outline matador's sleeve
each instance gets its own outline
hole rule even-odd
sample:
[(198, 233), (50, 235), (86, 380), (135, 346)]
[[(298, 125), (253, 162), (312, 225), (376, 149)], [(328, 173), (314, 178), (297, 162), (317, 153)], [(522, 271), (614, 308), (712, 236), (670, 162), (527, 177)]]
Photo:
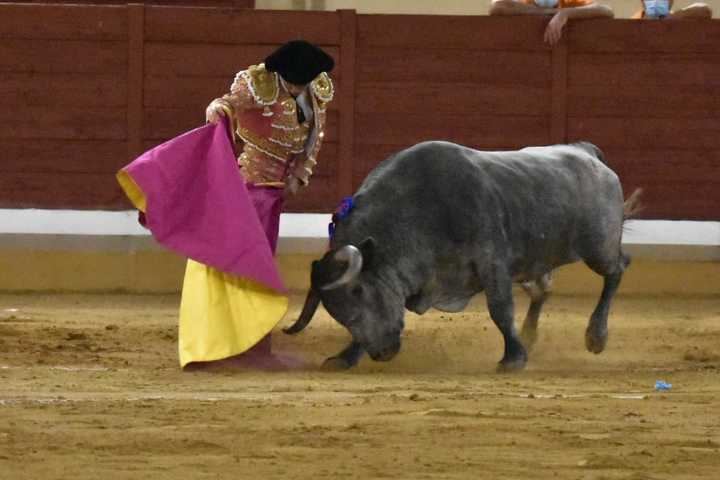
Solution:
[(325, 134), (326, 122), (326, 114), (327, 104), (333, 99), (334, 91), (333, 83), (327, 73), (322, 73), (312, 81), (310, 85), (312, 96), (314, 115), (314, 127), (304, 152), (296, 156), (290, 170), (290, 175), (295, 177), (305, 186), (309, 183), (309, 179), (317, 163), (317, 156), (322, 145)]
[(249, 109), (263, 107), (256, 100), (247, 81), (246, 71), (241, 71), (236, 76), (230, 88), (230, 92), (219, 98), (214, 99), (207, 107), (207, 118), (210, 120), (211, 112), (217, 108), (221, 108), (232, 122), (233, 132), (235, 129), (238, 115)]

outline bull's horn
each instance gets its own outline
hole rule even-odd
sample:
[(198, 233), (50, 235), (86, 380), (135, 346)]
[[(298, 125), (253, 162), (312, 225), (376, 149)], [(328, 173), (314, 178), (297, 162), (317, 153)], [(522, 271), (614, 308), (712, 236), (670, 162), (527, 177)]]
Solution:
[(320, 302), (320, 298), (316, 291), (311, 288), (308, 293), (300, 316), (294, 324), (288, 327), (283, 329), (284, 333), (292, 335), (301, 332), (310, 322)]
[(338, 279), (326, 285), (320, 286), (320, 289), (325, 290), (329, 290), (337, 288), (348, 283), (354, 279), (360, 272), (362, 270), (363, 262), (362, 254), (358, 248), (352, 245), (345, 245), (334, 254), (333, 259), (339, 261), (348, 262), (348, 267)]

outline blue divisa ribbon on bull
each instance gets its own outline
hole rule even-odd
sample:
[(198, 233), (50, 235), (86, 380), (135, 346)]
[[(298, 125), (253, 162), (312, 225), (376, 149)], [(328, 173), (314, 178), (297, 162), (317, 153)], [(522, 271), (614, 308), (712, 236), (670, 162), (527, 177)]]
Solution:
[(353, 196), (348, 196), (343, 198), (341, 202), (336, 209), (332, 216), (332, 219), (328, 226), (328, 233), (330, 241), (333, 239), (337, 222), (347, 217), (350, 213), (354, 206)]

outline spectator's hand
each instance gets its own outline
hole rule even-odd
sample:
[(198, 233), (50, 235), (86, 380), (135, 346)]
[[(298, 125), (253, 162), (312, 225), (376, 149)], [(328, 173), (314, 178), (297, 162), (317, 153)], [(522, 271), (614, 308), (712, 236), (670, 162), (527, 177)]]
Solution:
[(206, 122), (209, 123), (216, 124), (220, 119), (225, 116), (225, 111), (222, 107), (217, 101), (212, 101), (206, 110)]
[(544, 35), (544, 40), (552, 46), (556, 44), (560, 39), (562, 35), (562, 31), (568, 19), (566, 10), (559, 10), (551, 19), (546, 28)]

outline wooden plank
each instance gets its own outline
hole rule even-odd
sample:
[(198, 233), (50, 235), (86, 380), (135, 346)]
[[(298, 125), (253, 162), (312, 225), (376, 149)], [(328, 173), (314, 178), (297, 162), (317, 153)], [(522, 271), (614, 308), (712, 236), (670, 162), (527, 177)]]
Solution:
[[(192, 6), (214, 7), (235, 8), (254, 8), (255, 4), (254, 0), (192, 0)], [(121, 2), (118, 0), (23, 0), (22, 3), (37, 4), (58, 4), (65, 5), (69, 4), (92, 5), (115, 5)], [(142, 2), (123, 2), (126, 3), (142, 3), (148, 5), (170, 5), (178, 6), (183, 4), (186, 0), (145, 0)], [(6, 2), (10, 3), (14, 0), (0, 0), (0, 2)]]
[(185, 43), (165, 43), (147, 42), (145, 52), (147, 69), (145, 74), (151, 77), (181, 77), (222, 76), (226, 78), (228, 88), (236, 72), (241, 70), (250, 65), (259, 63), (276, 48), (278, 44), (264, 45), (237, 45)]
[(565, 143), (567, 136), (567, 112), (568, 108), (567, 91), (567, 73), (568, 51), (567, 42), (564, 36), (557, 45), (554, 46), (552, 56), (552, 78), (551, 101), (551, 142), (556, 143)]
[[(720, 151), (713, 151), (710, 156), (704, 151), (692, 151), (684, 150), (667, 152), (660, 149), (651, 154), (644, 150), (621, 150), (609, 149), (604, 152), (608, 162), (621, 178), (627, 197), (635, 188), (642, 187), (644, 191), (642, 198), (645, 209), (637, 218), (716, 220), (720, 219), (720, 197), (717, 193), (717, 183), (720, 176)], [(370, 171), (386, 158), (400, 150), (400, 146), (382, 145), (359, 146), (357, 153), (360, 158), (354, 171), (354, 187), (356, 190)], [(675, 177), (672, 172), (678, 172), (679, 176)]]
[(144, 75), (144, 38), (145, 6), (137, 4), (128, 6), (127, 12), (128, 16), (128, 46), (127, 87), (127, 130), (128, 140), (127, 151), (129, 159), (142, 154), (143, 113)]
[(640, 184), (651, 184), (672, 182), (685, 184), (700, 183), (715, 179), (715, 181), (720, 182), (720, 150), (678, 149), (636, 149), (608, 148), (603, 150), (607, 163), (618, 175), (621, 179)]
[(142, 122), (143, 126), (143, 140), (160, 140), (165, 141), (195, 128), (202, 126), (205, 122), (205, 105), (196, 109), (176, 108), (145, 108)]
[(194, 77), (190, 78), (182, 77), (167, 78), (155, 77), (146, 77), (144, 83), (144, 107), (156, 107), (185, 108), (197, 111), (204, 108), (215, 98), (228, 92), (233, 76), (222, 76), (220, 77)]
[(126, 84), (125, 79), (111, 74), (44, 74), (0, 72), (0, 105), (7, 106), (40, 106), (49, 107), (82, 105), (93, 107), (119, 108), (124, 109), (127, 103)]
[[(143, 125), (144, 130), (143, 137), (146, 140), (159, 140), (172, 138), (180, 134), (203, 125), (205, 122), (205, 104), (197, 110), (182, 108), (144, 108)], [(333, 111), (328, 112), (327, 128), (325, 137), (325, 141), (330, 142), (338, 142), (338, 113)]]
[(0, 138), (43, 139), (126, 140), (126, 113), (124, 109), (72, 107), (68, 106), (51, 109), (43, 107), (13, 107), (0, 109)]
[[(364, 178), (374, 167), (392, 155), (407, 147), (407, 146), (384, 144), (379, 144), (375, 145), (357, 145), (355, 155), (357, 159), (353, 167), (353, 173), (356, 178), (360, 177)], [(356, 181), (355, 189), (359, 185)]]
[(129, 204), (124, 200), (124, 196), (113, 175), (103, 174), (67, 174), (59, 175), (52, 173), (9, 173), (0, 176), (0, 208), (57, 208), (80, 209), (130, 208)]
[(16, 3), (2, 3), (0, 7), (0, 39), (15, 39), (78, 40), (108, 40), (125, 41), (127, 33), (127, 18), (124, 5), (106, 6), (52, 5), (36, 5)]
[(625, 192), (632, 192), (635, 187), (642, 186), (644, 190), (641, 198), (644, 209), (637, 215), (638, 219), (692, 220), (705, 221), (720, 221), (720, 197), (717, 193), (718, 187), (716, 182), (708, 182), (700, 184), (682, 184), (674, 183), (656, 184), (648, 186), (641, 182), (636, 184), (623, 181), (623, 187)]
[(338, 167), (336, 183), (337, 190), (336, 194), (338, 199), (353, 194), (353, 183), (352, 172), (354, 161), (356, 85), (355, 80), (357, 24), (357, 16), (353, 10), (341, 10), (340, 16), (342, 36), (341, 41), (341, 50), (344, 61), (341, 67), (341, 75), (344, 80), (342, 87), (338, 92), (338, 102), (340, 107), (339, 122), (339, 154), (337, 159)]
[(380, 163), (392, 155), (407, 147), (407, 145), (356, 145), (355, 160), (353, 167), (353, 190), (356, 191), (360, 186), (370, 172)]
[(608, 86), (615, 89), (623, 89), (629, 86), (636, 85), (650, 89), (663, 87), (672, 91), (679, 88), (688, 87), (713, 86), (720, 89), (720, 54), (682, 53), (638, 53), (598, 54), (570, 54), (568, 65), (568, 82), (570, 86), (577, 87)]
[(393, 82), (391, 83), (364, 83), (358, 86), (355, 104), (356, 111), (363, 114), (398, 113), (407, 113), (458, 114), (462, 112), (502, 115), (547, 115), (550, 111), (550, 96), (547, 88), (515, 85), (480, 85), (473, 83), (441, 83)]
[(0, 72), (56, 73), (111, 74), (118, 74), (124, 78), (127, 64), (127, 46), (125, 42), (108, 41), (104, 42), (67, 40), (20, 40), (12, 39), (0, 42)]
[[(178, 108), (182, 107), (196, 110), (205, 108), (211, 100), (228, 92), (233, 77), (222, 76), (224, 77), (178, 77), (172, 78), (146, 77), (144, 84), (144, 106), (149, 107), (163, 107)], [(336, 99), (327, 106), (330, 111), (338, 110), (339, 103)], [(342, 85), (333, 78), (336, 89), (340, 92)]]
[[(145, 47), (145, 54), (146, 74), (150, 77), (227, 77), (227, 89), (237, 72), (246, 68), (251, 65), (263, 62), (266, 56), (273, 52), (280, 44), (273, 44), (263, 45), (259, 44), (239, 45), (210, 44), (198, 43), (164, 43), (148, 42)], [(324, 48), (336, 61), (335, 75), (340, 71), (340, 59), (339, 48), (331, 46)]]
[[(622, 179), (643, 180), (651, 183), (659, 180), (663, 181), (670, 177), (682, 183), (690, 183), (695, 182), (699, 179), (717, 179), (720, 183), (720, 150), (676, 149), (638, 149), (616, 148), (602, 148), (606, 162)], [(376, 165), (403, 148), (395, 145), (364, 145), (358, 148), (357, 154), (362, 153), (366, 161), (364, 164), (356, 161), (354, 173), (364, 175)]]
[(148, 6), (146, 14), (146, 34), (149, 41), (158, 42), (224, 43), (231, 44), (281, 44), (293, 38), (302, 38), (312, 43), (323, 46), (338, 45), (340, 41), (340, 30), (339, 15), (334, 12), (312, 11), (244, 10), (210, 8), (193, 8)]
[[(318, 163), (315, 168), (312, 178), (334, 178), (337, 174), (338, 155), (339, 147), (338, 142), (324, 142), (318, 157)], [(146, 151), (163, 143), (163, 140), (155, 140), (147, 141), (147, 140), (143, 142), (143, 150)], [(124, 166), (128, 162), (124, 162), (120, 167)]]
[(539, 17), (520, 17), (445, 16), (439, 15), (358, 15), (358, 48), (381, 47), (457, 48), (466, 50), (471, 46), (479, 50), (519, 50), (524, 51), (549, 50), (548, 46), (542, 41), (547, 19)]
[(315, 168), (312, 178), (331, 178), (335, 179), (338, 175), (340, 166), (340, 158), (339, 154), (340, 150), (340, 144), (337, 142), (324, 142), (317, 159), (318, 163)]
[(609, 164), (621, 179), (627, 195), (636, 188), (643, 188), (642, 202), (645, 208), (637, 218), (693, 219), (698, 220), (720, 220), (720, 196), (717, 192), (720, 185), (720, 150), (648, 149), (606, 149), (605, 154)]
[(356, 120), (356, 145), (398, 145), (398, 150), (426, 140), (446, 140), (477, 148), (497, 149), (514, 148), (530, 145), (541, 145), (549, 143), (550, 124), (548, 116), (494, 116), (473, 114), (457, 115), (429, 115), (387, 114), (383, 115), (367, 114), (358, 114)]
[(328, 213), (333, 211), (338, 203), (336, 182), (334, 178), (315, 178), (313, 177), (307, 187), (299, 191), (297, 195), (289, 197), (284, 207), (284, 211), (289, 213), (304, 212)]
[[(255, 8), (255, 0), (192, 0), (192, 6), (212, 7), (219, 8)], [(150, 0), (142, 2), (148, 5), (164, 5), (175, 6), (182, 5), (183, 1), (181, 0)], [(105, 0), (111, 2), (117, 0)], [(98, 1), (96, 0), (87, 0), (90, 1)]]
[(675, 118), (647, 118), (640, 120), (635, 118), (609, 117), (568, 117), (568, 136), (570, 141), (588, 139), (603, 149), (610, 148), (639, 148), (656, 149), (660, 148), (709, 149), (720, 149), (720, 118), (685, 118), (681, 121)]
[(96, 141), (36, 139), (29, 141), (18, 139), (2, 138), (0, 142), (0, 171), (3, 175), (8, 172), (21, 173), (52, 173), (56, 174), (77, 173), (96, 173), (113, 174), (128, 162), (126, 143), (122, 141), (94, 140)]
[(550, 88), (552, 76), (550, 51), (536, 52), (515, 52), (487, 50), (468, 46), (455, 49), (441, 49), (434, 46), (428, 46), (421, 49), (407, 45), (395, 45), (388, 47), (358, 47), (356, 76), (358, 84), (369, 82), (397, 82), (404, 81), (440, 84), (447, 83), (471, 83), (505, 85), (523, 85), (542, 88)]
[(601, 117), (606, 116), (632, 118), (674, 118), (679, 121), (685, 118), (720, 117), (720, 96), (716, 94), (718, 87), (708, 86), (699, 86), (688, 88), (647, 88), (640, 85), (630, 85), (619, 89), (611, 85), (592, 87), (571, 87), (568, 91), (568, 112), (570, 116), (579, 117)]
[[(32, 173), (25, 172), (0, 175), (0, 208), (31, 208), (35, 207), (48, 208), (129, 208), (112, 175), (104, 174), (71, 174), (59, 175), (51, 173)], [(718, 215), (720, 204), (715, 181), (698, 184), (687, 184), (670, 182), (665, 184), (657, 183), (650, 185), (642, 181), (635, 183), (624, 181), (625, 191), (629, 192), (638, 185), (646, 189), (643, 198), (646, 209), (639, 218), (687, 219), (700, 220), (719, 220)], [(309, 188), (288, 203), (287, 211), (331, 211), (337, 202), (335, 195), (335, 186), (332, 177), (313, 177)]]
[(694, 22), (696, 21), (680, 22), (621, 20), (611, 20), (597, 19), (569, 24), (568, 43), (571, 54), (582, 52), (597, 52), (620, 53), (638, 52), (671, 53), (687, 52), (700, 53), (716, 53), (720, 40), (720, 22), (710, 21)]

